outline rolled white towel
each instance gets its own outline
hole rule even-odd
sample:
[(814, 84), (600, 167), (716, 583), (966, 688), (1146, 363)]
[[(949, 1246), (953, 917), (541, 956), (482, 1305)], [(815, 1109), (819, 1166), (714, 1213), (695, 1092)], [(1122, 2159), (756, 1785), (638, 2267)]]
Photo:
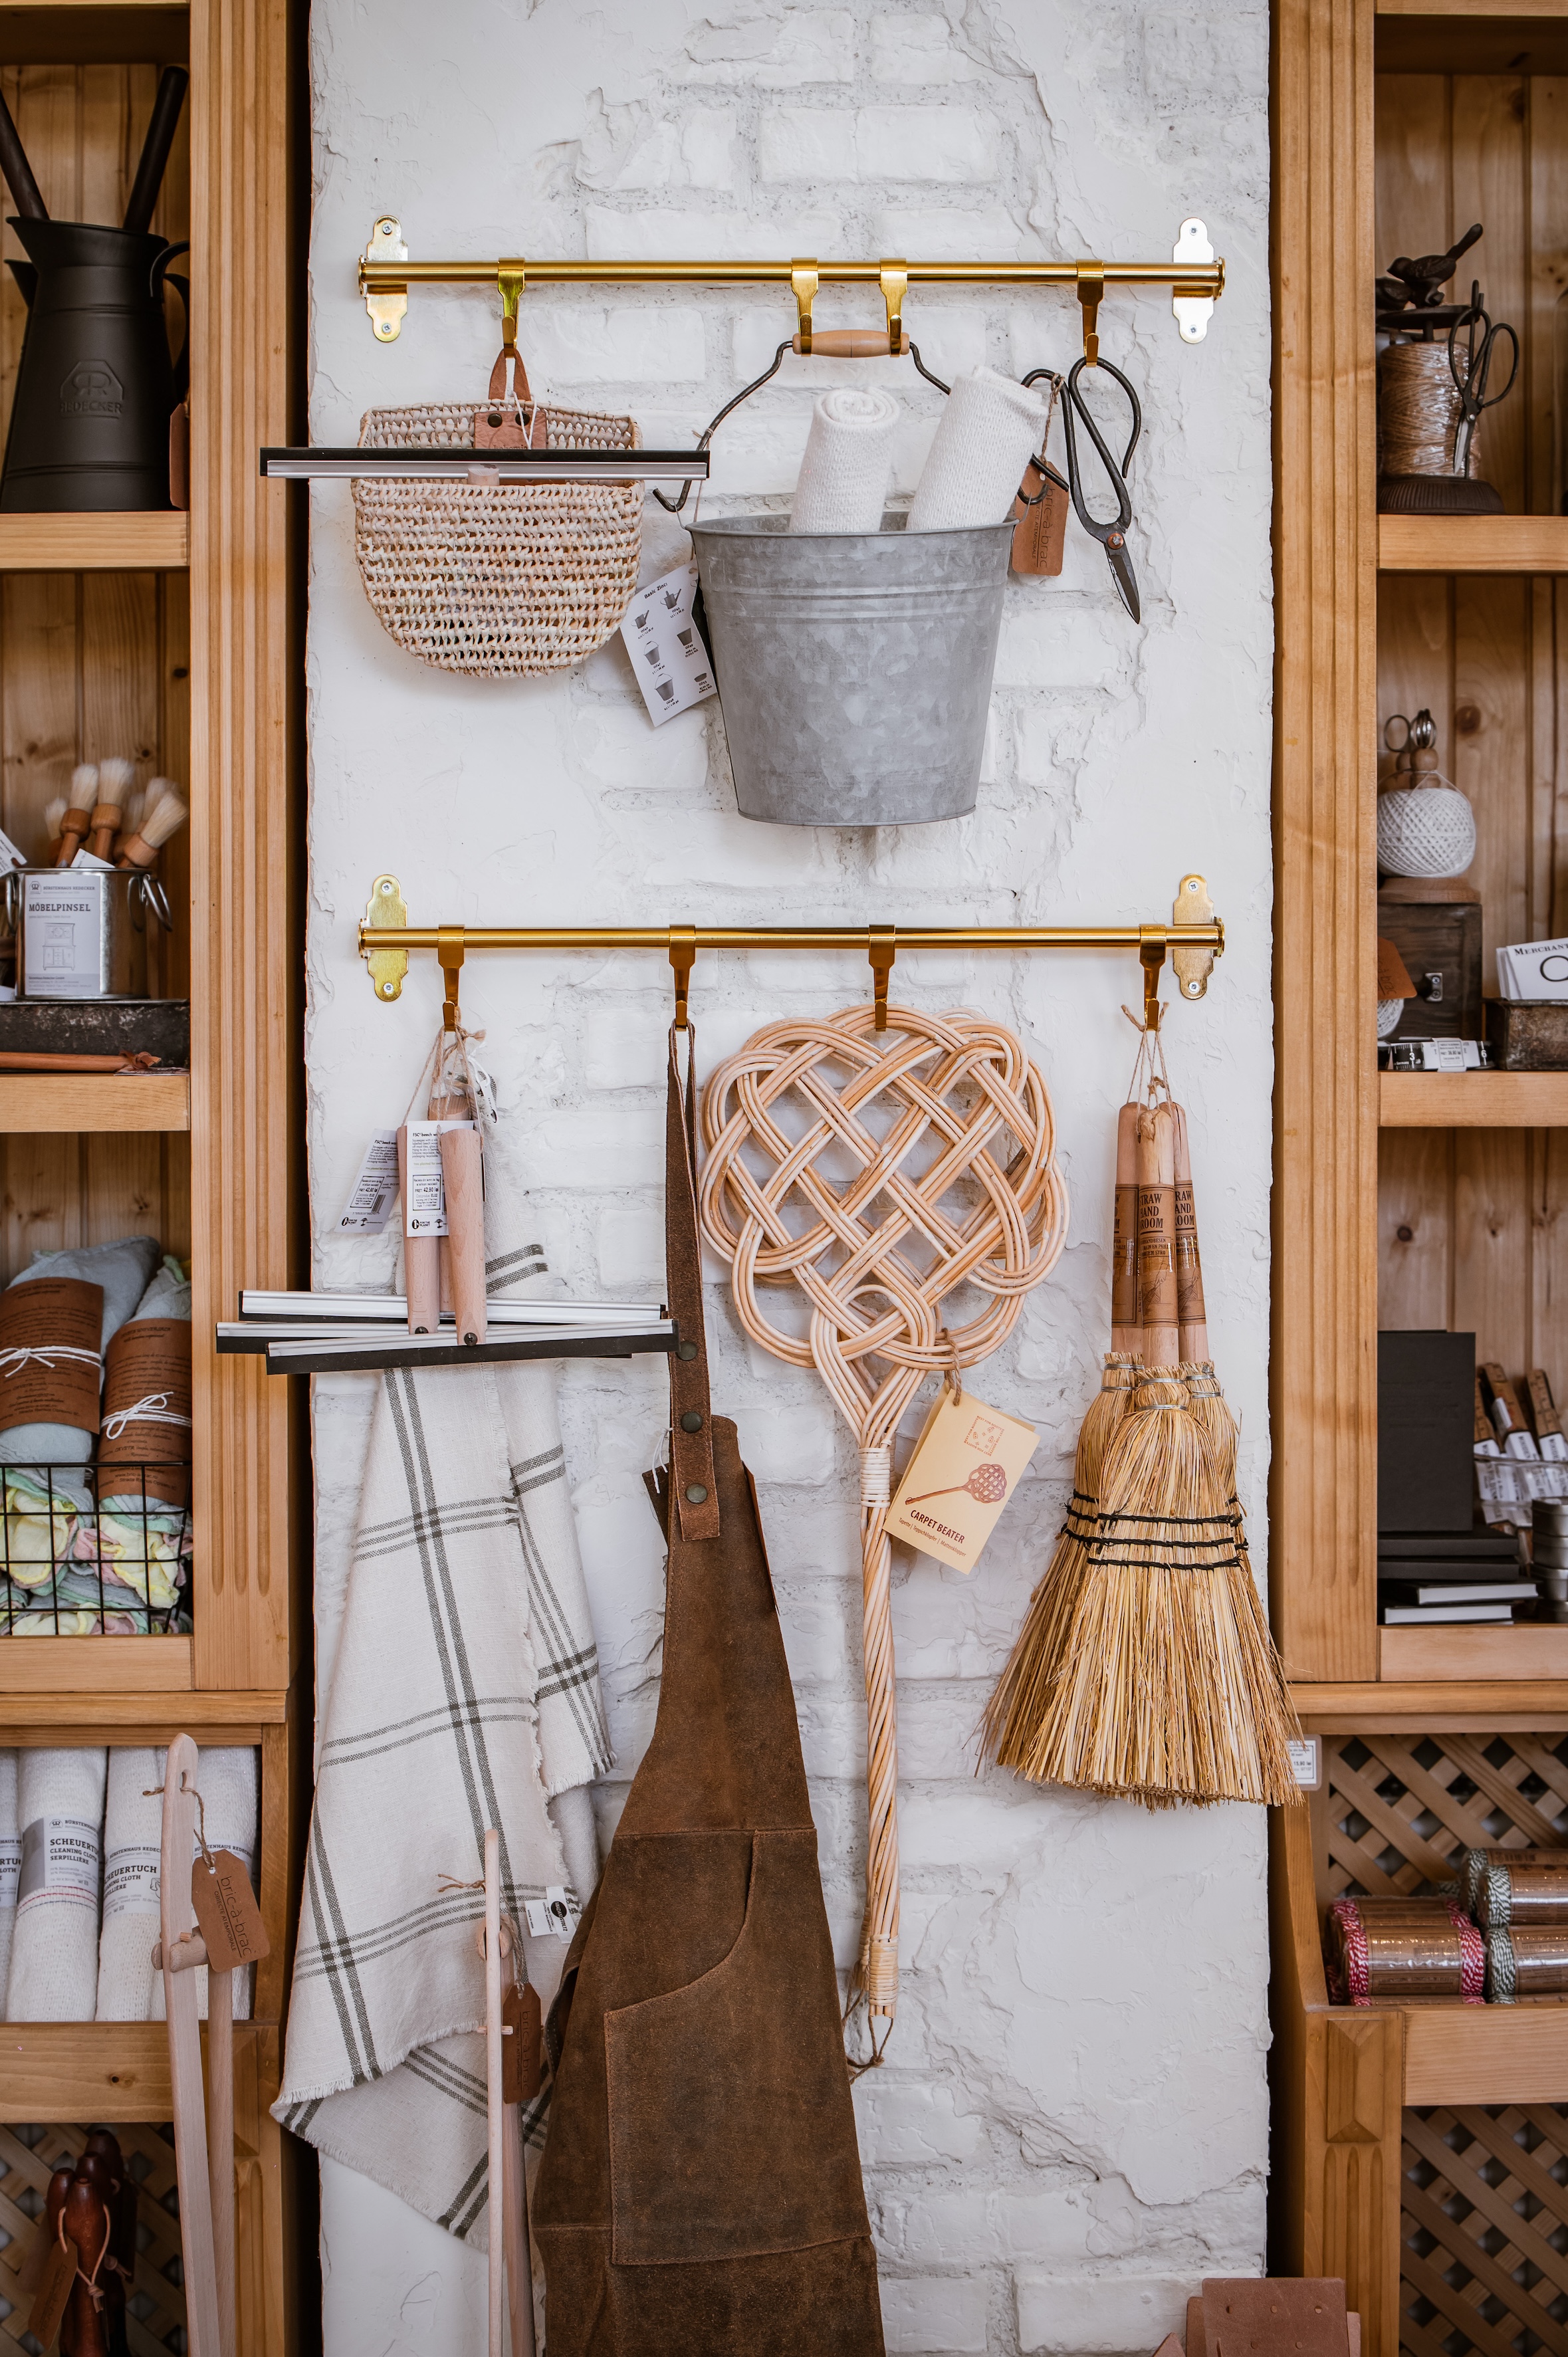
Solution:
[(991, 370), (981, 368), (958, 373), (946, 404), (907, 520), (908, 532), (950, 530), (998, 524), (1007, 520), (1029, 460), (1039, 448), (1048, 425), (1048, 403), (1042, 394)]
[[(228, 1850), (245, 1863), (255, 1885), (259, 1805), (259, 1756), (253, 1746), (202, 1748), (195, 1781), (203, 1800), (198, 1825), (203, 1825), (209, 1851)], [(233, 2018), (249, 2019), (252, 2012), (254, 1965), (235, 1970), (232, 1981)], [(199, 2018), (208, 2018), (209, 1975), (205, 1965), (197, 1967)], [(161, 1974), (154, 1977), (152, 2018), (166, 2018), (166, 1990)]]
[(5, 2018), (5, 2006), (15, 1927), (21, 1851), (17, 1814), (17, 1753), (12, 1749), (0, 1750), (0, 2018)]
[(900, 415), (897, 403), (884, 392), (840, 387), (821, 394), (815, 404), (789, 517), (789, 533), (873, 533), (879, 531), (891, 473), (893, 436)]
[(166, 1753), (152, 1747), (117, 1747), (110, 1751), (105, 1819), (102, 1921), (100, 1939), (96, 2018), (101, 2020), (142, 2021), (151, 2019), (154, 1980), (152, 1952), (158, 1938), (162, 1801), (160, 1795)]
[(91, 2021), (94, 2017), (97, 1991), (102, 1840), (107, 1770), (104, 1748), (60, 1749), (23, 1749), (18, 1760), (17, 1804), (23, 1851), (7, 1998), (7, 2018), (18, 2021)]

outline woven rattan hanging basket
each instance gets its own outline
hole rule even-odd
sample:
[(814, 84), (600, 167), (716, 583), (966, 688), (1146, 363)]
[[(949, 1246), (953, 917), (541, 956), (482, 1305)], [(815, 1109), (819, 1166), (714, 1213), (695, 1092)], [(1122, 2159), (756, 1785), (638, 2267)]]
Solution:
[[(497, 486), (356, 479), (356, 554), (368, 600), (385, 630), (408, 652), (444, 670), (479, 676), (538, 674), (576, 664), (605, 641), (620, 622), (637, 586), (643, 495), (639, 482)], [(483, 402), (369, 410), (361, 422), (360, 447), (378, 448), (471, 447)], [(553, 406), (537, 411), (545, 431), (529, 435), (535, 447), (596, 449), (636, 448), (640, 437), (634, 419)]]

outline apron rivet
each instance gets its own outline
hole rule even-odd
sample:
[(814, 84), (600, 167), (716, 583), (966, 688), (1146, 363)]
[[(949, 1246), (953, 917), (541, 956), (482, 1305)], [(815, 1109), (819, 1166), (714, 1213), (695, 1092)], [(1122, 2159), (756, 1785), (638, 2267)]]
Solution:
[(697, 1346), (692, 1341), (682, 1341), (678, 1346), (678, 1355), (683, 1360), (694, 1359), (697, 1354)]
[(687, 1486), (685, 1493), (687, 1501), (695, 1504), (705, 1502), (708, 1497), (708, 1490), (701, 1483), (693, 1483)]
[(685, 1432), (694, 1434), (702, 1429), (703, 1418), (699, 1412), (692, 1411), (683, 1415), (681, 1420), (682, 1428)]

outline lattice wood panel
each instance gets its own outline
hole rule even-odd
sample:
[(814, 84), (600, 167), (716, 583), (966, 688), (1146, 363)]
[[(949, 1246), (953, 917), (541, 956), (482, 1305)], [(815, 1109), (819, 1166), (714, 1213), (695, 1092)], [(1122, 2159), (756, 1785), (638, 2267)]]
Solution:
[[(127, 2307), (127, 2335), (133, 2357), (177, 2357), (186, 2345), (176, 2166), (172, 2133), (156, 2126), (119, 2126), (115, 2129), (124, 2159), (140, 2184), (135, 2286)], [(37, 2357), (37, 2345), (25, 2331), (30, 2299), (16, 2281), (36, 2237), (49, 2176), (61, 2160), (82, 2150), (86, 2131), (79, 2126), (0, 2126), (0, 2231), (8, 2238), (0, 2252), (0, 2357)]]
[(1326, 1745), (1324, 1900), (1347, 1893), (1387, 1896), (1424, 1892), (1456, 1881), (1463, 1851), (1471, 1846), (1568, 1846), (1568, 1735), (1516, 1733), (1409, 1736), (1378, 1733), (1328, 1739)]
[(1568, 2357), (1568, 2105), (1406, 2110), (1403, 2119), (1401, 2285), (1401, 2348), (1412, 2357)]

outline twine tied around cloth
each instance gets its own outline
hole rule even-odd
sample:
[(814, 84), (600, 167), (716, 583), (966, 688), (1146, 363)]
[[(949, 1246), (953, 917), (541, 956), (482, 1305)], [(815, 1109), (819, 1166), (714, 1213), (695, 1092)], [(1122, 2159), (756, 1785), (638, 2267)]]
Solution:
[(104, 1421), (102, 1429), (102, 1437), (112, 1440), (121, 1437), (127, 1426), (134, 1422), (148, 1421), (191, 1429), (193, 1418), (170, 1410), (168, 1405), (169, 1394), (166, 1392), (145, 1395), (133, 1406), (116, 1412)]
[[(1048, 1275), (1066, 1243), (1069, 1198), (1054, 1159), (1054, 1116), (1042, 1075), (1010, 1030), (966, 1010), (941, 1017), (889, 1006), (884, 1033), (868, 1004), (818, 1020), (772, 1023), (716, 1069), (704, 1090), (699, 1215), (709, 1243), (730, 1262), (736, 1308), (747, 1335), (787, 1363), (817, 1368), (857, 1440), (860, 1460), (869, 1829), (866, 1907), (850, 2002), (890, 2019), (896, 2014), (899, 1918), (895, 1679), (887, 1522), (895, 1431), (928, 1372), (957, 1373), (995, 1349), (1015, 1325), (1026, 1293)], [(810, 1305), (809, 1338), (796, 1336), (766, 1314), (763, 1290), (793, 1283)], [(943, 1298), (967, 1284), (982, 1297), (972, 1318), (950, 1330), (940, 1314)]]
[(29, 1361), (42, 1363), (52, 1372), (60, 1361), (78, 1362), (99, 1369), (102, 1364), (102, 1353), (67, 1345), (46, 1345), (35, 1347), (15, 1347), (0, 1352), (0, 1370), (7, 1381), (18, 1373)]

